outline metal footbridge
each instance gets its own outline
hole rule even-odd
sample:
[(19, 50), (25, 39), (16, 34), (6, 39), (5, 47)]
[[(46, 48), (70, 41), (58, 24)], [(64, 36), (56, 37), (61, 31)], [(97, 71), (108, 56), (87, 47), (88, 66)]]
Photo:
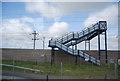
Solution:
[[(90, 62), (96, 65), (101, 65), (100, 56), (100, 33), (101, 35), (104, 31), (105, 33), (105, 39), (106, 37), (107, 24), (106, 21), (99, 21), (99, 22), (93, 25), (90, 26), (92, 27), (87, 27), (87, 28), (79, 32), (72, 32), (68, 33), (61, 37), (54, 39), (49, 40), (49, 47), (52, 47), (52, 51), (54, 51), (54, 48), (58, 48), (63, 51), (73, 56), (78, 56), (84, 59), (85, 59), (89, 60), (87, 61)], [(70, 46), (74, 46), (84, 41), (90, 40), (95, 37), (98, 36), (99, 43), (98, 43), (99, 45), (98, 46), (99, 50), (98, 55), (98, 59), (80, 50), (79, 51), (76, 47), (75, 49), (70, 47)], [(53, 64), (54, 58), (54, 52), (52, 52), (51, 57), (52, 55), (51, 61)], [(107, 56), (106, 57), (106, 63), (107, 61)], [(104, 50), (107, 50), (107, 48), (105, 45), (106, 49)], [(105, 53), (107, 54), (107, 52)]]

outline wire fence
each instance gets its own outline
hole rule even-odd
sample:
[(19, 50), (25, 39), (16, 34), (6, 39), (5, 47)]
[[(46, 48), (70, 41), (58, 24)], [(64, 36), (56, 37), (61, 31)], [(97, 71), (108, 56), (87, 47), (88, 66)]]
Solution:
[[(46, 77), (48, 74), (48, 78), (55, 79), (88, 79), (116, 79), (118, 78), (118, 74), (117, 67), (115, 60), (110, 60), (111, 62), (107, 65), (96, 66), (93, 64), (85, 62), (82, 58), (78, 57), (77, 58), (77, 64), (75, 63), (76, 57), (71, 56), (62, 52), (56, 50), (55, 53), (55, 64), (51, 65), (51, 51), (49, 50), (44, 50), (46, 51), (40, 50), (31, 50), (33, 51), (26, 49), (27, 50), (23, 49), (24, 50), (15, 49), (10, 51), (10, 49), (7, 49), (5, 52), (5, 48), (2, 53), (3, 53), (2, 60), (3, 60), (2, 62), (4, 66), (3, 65), (3, 70), (5, 70), (13, 72), (13, 71), (16, 72), (29, 73), (27, 74), (31, 73), (35, 75), (37, 74), (37, 75)], [(33, 72), (35, 70), (39, 70), (44, 72)], [(6, 64), (12, 66), (10, 67), (6, 66)], [(27, 71), (30, 70), (32, 71)], [(36, 78), (38, 78), (37, 76)]]

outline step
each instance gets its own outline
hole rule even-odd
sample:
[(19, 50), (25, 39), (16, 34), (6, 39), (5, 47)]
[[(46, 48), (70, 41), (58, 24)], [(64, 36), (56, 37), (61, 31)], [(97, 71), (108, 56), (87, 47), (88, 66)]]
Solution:
[(91, 56), (86, 53), (84, 53), (84, 52), (79, 50), (75, 50), (60, 43), (56, 41), (52, 41), (52, 43), (50, 40), (50, 44), (52, 44), (49, 46), (55, 46), (60, 49), (64, 51), (73, 56), (80, 56), (81, 58), (88, 59), (88, 61), (94, 63), (92, 64), (100, 65), (100, 61), (95, 58)]
[[(99, 29), (100, 33), (101, 33), (107, 30), (107, 26), (105, 25), (107, 25), (106, 21), (99, 21), (99, 22), (95, 24), (90, 27), (86, 28), (80, 32), (71, 32), (67, 34), (66, 34), (63, 36), (59, 38), (55, 39), (53, 40), (55, 40), (64, 44), (65, 44), (73, 40), (78, 40), (84, 37), (87, 37), (91, 35), (94, 33), (98, 33), (95, 31), (98, 31)], [(97, 35), (93, 36), (92, 38), (96, 36)], [(90, 38), (91, 37), (89, 37), (89, 38)]]

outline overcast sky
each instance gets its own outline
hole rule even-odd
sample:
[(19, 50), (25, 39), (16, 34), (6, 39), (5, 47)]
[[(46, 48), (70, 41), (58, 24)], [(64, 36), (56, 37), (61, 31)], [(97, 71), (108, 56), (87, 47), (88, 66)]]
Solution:
[[(90, 26), (90, 25), (95, 23), (99, 21), (107, 21), (108, 25), (107, 35), (108, 47), (109, 50), (117, 50), (118, 48), (118, 5), (117, 1), (119, 0), (110, 0), (106, 0), (99, 2), (93, 2), (96, 0), (91, 0), (91, 2), (87, 2), (87, 0), (84, 3), (83, 0), (77, 0), (80, 2), (72, 1), (73, 0), (68, 1), (60, 2), (52, 0), (51, 1), (47, 0), (40, 0), (38, 3), (38, 0), (34, 0), (36, 1), (34, 3), (33, 0), (16, 0), (11, 0), (11, 2), (8, 1), (10, 0), (4, 0), (4, 1), (0, 3), (0, 4), (2, 8), (2, 28), (1, 26), (2, 34), (2, 40), (0, 40), (1, 43), (2, 41), (2, 47), (5, 48), (25, 48), (32, 49), (33, 47), (33, 40), (30, 40), (34, 37), (31, 35), (30, 34), (34, 31), (32, 30), (36, 30), (39, 34), (37, 37), (37, 38), (41, 39), (36, 41), (36, 48), (38, 49), (42, 49), (42, 40), (44, 35), (46, 37), (45, 42), (45, 48), (48, 49), (49, 49), (48, 44), (49, 39), (52, 37), (57, 37), (62, 35), (67, 32), (73, 32), (80, 31), (85, 28)], [(96, 50), (97, 48), (97, 37), (96, 37), (91, 40), (91, 49)], [(104, 36), (101, 36), (101, 49), (104, 49)], [(78, 45), (80, 47), (78, 48), (84, 50), (84, 42), (83, 42)]]

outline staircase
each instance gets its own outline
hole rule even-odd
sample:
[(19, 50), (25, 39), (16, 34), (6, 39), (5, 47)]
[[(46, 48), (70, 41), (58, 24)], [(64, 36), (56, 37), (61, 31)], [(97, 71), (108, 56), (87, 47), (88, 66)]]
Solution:
[(96, 65), (101, 65), (100, 60), (99, 60), (88, 54), (82, 51), (76, 49), (70, 48), (70, 46), (74, 46), (74, 45), (78, 44), (83, 41), (90, 40), (98, 35), (98, 33), (100, 34), (107, 30), (107, 25), (106, 21), (99, 21), (99, 22), (93, 25), (92, 26), (85, 29), (79, 32), (74, 32), (66, 34), (63, 36), (59, 38), (55, 39), (53, 39), (49, 40), (49, 47), (55, 48), (59, 48), (59, 49), (64, 51), (69, 54), (73, 56), (78, 56), (84, 59), (86, 59), (90, 62)]

